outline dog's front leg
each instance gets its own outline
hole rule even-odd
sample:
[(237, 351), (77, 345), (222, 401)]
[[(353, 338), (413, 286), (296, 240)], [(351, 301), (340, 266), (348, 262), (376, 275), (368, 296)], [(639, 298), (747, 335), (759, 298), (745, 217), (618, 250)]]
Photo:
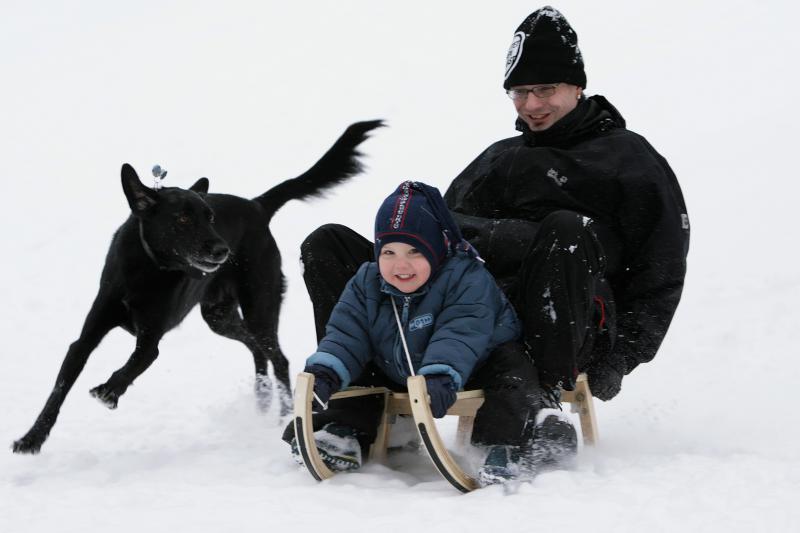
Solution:
[(119, 301), (101, 292), (96, 299), (87, 317), (79, 338), (71, 344), (59, 371), (54, 386), (43, 408), (32, 427), (24, 436), (13, 443), (13, 452), (18, 453), (38, 453), (56, 422), (61, 407), (67, 395), (85, 366), (89, 356), (109, 331), (120, 324), (124, 316), (124, 309)]
[(158, 345), (163, 334), (162, 330), (156, 332), (151, 330), (138, 333), (136, 348), (125, 365), (113, 373), (107, 382), (92, 389), (89, 393), (111, 409), (115, 409), (118, 404), (119, 397), (123, 395), (136, 378), (148, 368), (155, 360), (159, 354)]

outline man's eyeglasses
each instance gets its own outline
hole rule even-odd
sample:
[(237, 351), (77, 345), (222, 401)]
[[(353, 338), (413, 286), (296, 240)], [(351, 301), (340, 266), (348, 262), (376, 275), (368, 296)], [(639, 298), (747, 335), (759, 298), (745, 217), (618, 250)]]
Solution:
[(526, 101), (528, 96), (531, 93), (538, 98), (547, 98), (553, 96), (560, 84), (550, 84), (548, 85), (540, 85), (529, 88), (513, 88), (506, 91), (507, 95), (514, 101)]

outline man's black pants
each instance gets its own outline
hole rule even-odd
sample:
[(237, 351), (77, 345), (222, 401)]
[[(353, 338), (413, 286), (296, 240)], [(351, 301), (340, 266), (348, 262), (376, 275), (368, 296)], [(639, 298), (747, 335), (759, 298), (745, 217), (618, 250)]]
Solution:
[(521, 268), (508, 290), (508, 294), (522, 322), (525, 340), (535, 361), (542, 381), (550, 385), (572, 390), (578, 373), (585, 370), (592, 362), (608, 354), (612, 350), (615, 336), (615, 304), (606, 276), (609, 271), (616, 269), (618, 255), (615, 237), (612, 232), (578, 213), (563, 210), (554, 212), (544, 218), (539, 225), (535, 238), (524, 259)]

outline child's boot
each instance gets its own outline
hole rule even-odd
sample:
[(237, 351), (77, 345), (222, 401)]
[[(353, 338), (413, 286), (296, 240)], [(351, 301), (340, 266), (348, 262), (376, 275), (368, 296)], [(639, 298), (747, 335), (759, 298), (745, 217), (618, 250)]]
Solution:
[[(361, 447), (356, 437), (357, 432), (349, 427), (332, 422), (327, 424), (321, 429), (314, 433), (314, 437), (320, 457), (324, 463), (330, 470), (338, 472), (359, 469), (362, 463)], [(295, 438), (291, 442), (291, 451), (295, 461), (302, 465), (303, 461)]]

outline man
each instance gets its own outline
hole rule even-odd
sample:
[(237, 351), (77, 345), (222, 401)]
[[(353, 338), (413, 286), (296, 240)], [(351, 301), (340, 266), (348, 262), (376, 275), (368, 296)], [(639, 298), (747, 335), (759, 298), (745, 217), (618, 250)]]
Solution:
[(507, 56), (504, 86), (518, 113), (516, 127), (523, 134), (494, 143), (455, 179), (444, 196), (466, 238), (480, 251), (488, 267), (509, 294), (523, 322), (525, 337), (543, 382), (571, 390), (578, 372), (587, 371), (593, 395), (605, 401), (619, 393), (623, 376), (655, 356), (676, 309), (683, 287), (689, 238), (689, 225), (681, 190), (668, 164), (643, 137), (626, 129), (621, 114), (602, 96), (585, 97), (586, 75), (575, 32), (560, 12), (548, 6), (531, 13), (517, 29)]
[[(623, 376), (656, 355), (679, 301), (684, 279), (690, 228), (681, 190), (670, 167), (643, 137), (626, 129), (622, 115), (602, 96), (585, 97), (586, 75), (575, 32), (560, 12), (548, 6), (530, 14), (516, 30), (507, 56), (504, 86), (516, 107), (519, 135), (491, 145), (452, 182), (444, 197), (464, 235), (482, 255), (488, 268), (509, 296), (523, 324), (524, 338), (546, 390), (573, 389), (578, 372), (587, 372), (593, 395), (606, 401), (620, 392)], [(318, 338), (324, 336), (327, 319), (347, 281), (364, 261), (370, 260), (371, 243), (344, 226), (326, 225), (313, 232), (302, 245), (305, 279), (313, 303)], [(551, 437), (554, 441), (573, 442), (574, 428), (558, 427)]]

